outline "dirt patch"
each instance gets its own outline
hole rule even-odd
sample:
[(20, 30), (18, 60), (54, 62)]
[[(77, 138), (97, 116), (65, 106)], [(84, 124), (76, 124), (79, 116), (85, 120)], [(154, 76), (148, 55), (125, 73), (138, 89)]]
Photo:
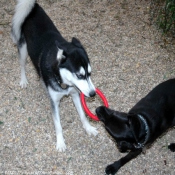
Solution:
[[(60, 108), (60, 112), (63, 131), (67, 146), (66, 153), (58, 153), (55, 148), (56, 142), (54, 126), (52, 120), (49, 100), (43, 88), (29, 59), (27, 63), (27, 76), (29, 84), (26, 90), (19, 87), (19, 77), (20, 73), (17, 49), (13, 44), (10, 37), (11, 23), (15, 2), (14, 0), (1, 0), (0, 15), (0, 102), (0, 174), (11, 174), (33, 174), (40, 173), (44, 174), (71, 175), (91, 175), (104, 174), (105, 167), (122, 156), (118, 151), (100, 123), (91, 121), (92, 125), (98, 128), (99, 134), (95, 137), (89, 137), (85, 132), (79, 119), (78, 115), (70, 97), (63, 99)], [(93, 70), (92, 73), (92, 79), (95, 86), (102, 90), (107, 97), (110, 107), (117, 110), (128, 111), (133, 105), (150, 91), (154, 86), (163, 81), (174, 77), (175, 72), (174, 63), (174, 54), (168, 51), (164, 46), (159, 33), (149, 22), (149, 1), (115, 0), (101, 0), (97, 1), (85, 0), (63, 0), (58, 1), (56, 0), (38, 0), (40, 4), (45, 10), (54, 22), (58, 29), (66, 39), (70, 41), (72, 37), (78, 37), (86, 49), (90, 59)], [(144, 174), (148, 175), (163, 174), (174, 174), (174, 154), (169, 152), (167, 148), (167, 144), (175, 139), (170, 131), (153, 145), (145, 154), (138, 157), (119, 170), (118, 174), (123, 175), (137, 175)], [(93, 103), (89, 101), (89, 107), (94, 110), (101, 103), (96, 99)]]

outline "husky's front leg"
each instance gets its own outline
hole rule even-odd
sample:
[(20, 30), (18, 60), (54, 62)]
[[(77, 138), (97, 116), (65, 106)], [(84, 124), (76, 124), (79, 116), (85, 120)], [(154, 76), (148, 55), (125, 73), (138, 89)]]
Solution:
[(59, 93), (55, 91), (50, 87), (48, 87), (49, 94), (50, 94), (52, 109), (52, 115), (55, 127), (57, 140), (56, 149), (61, 152), (65, 151), (66, 149), (66, 147), (63, 136), (62, 129), (60, 121), (59, 110), (59, 104), (62, 97), (63, 96), (59, 94)]
[(81, 102), (80, 100), (80, 96), (77, 90), (73, 90), (71, 93), (72, 98), (75, 106), (77, 110), (79, 115), (84, 128), (89, 135), (93, 134), (95, 137), (98, 133), (98, 132), (96, 128), (90, 125), (89, 121), (88, 121), (82, 108)]

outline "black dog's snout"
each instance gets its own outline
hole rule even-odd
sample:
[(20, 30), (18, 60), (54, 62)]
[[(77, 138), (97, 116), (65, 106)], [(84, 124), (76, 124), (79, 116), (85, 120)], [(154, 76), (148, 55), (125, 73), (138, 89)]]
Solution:
[(102, 116), (103, 112), (103, 107), (101, 106), (99, 107), (97, 107), (96, 110), (95, 110), (98, 117), (100, 121), (105, 122), (105, 119), (103, 115)]
[(89, 94), (90, 97), (94, 97), (96, 94), (96, 92), (95, 91), (91, 91)]
[(97, 107), (95, 111), (98, 117), (100, 116), (98, 116), (100, 112), (100, 107)]

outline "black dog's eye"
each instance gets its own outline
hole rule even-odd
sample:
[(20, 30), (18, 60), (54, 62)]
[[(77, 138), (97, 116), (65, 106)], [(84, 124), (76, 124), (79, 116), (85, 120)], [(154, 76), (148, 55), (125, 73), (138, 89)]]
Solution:
[(84, 79), (85, 78), (84, 75), (78, 74), (76, 74), (77, 78), (80, 79)]

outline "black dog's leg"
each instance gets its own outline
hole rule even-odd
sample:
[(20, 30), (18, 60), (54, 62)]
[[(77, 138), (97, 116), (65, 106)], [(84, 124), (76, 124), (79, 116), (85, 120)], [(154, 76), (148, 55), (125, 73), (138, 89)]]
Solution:
[(124, 165), (132, 159), (137, 157), (142, 151), (142, 149), (139, 149), (139, 150), (132, 152), (134, 151), (130, 151), (125, 157), (123, 157), (119, 160), (110, 165), (107, 166), (105, 171), (107, 175), (115, 175), (116, 172)]
[(173, 152), (175, 152), (175, 143), (171, 143), (168, 147), (168, 149), (169, 149)]

